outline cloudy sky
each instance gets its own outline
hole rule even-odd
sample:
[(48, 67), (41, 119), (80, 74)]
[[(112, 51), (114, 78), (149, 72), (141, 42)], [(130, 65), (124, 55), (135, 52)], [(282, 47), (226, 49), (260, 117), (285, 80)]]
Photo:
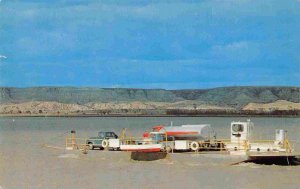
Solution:
[(39, 86), (86, 86), (111, 87), (156, 88), (178, 89), (183, 88), (208, 88), (225, 86), (272, 85), (300, 86), (300, 1), (239, 0), (231, 1), (212, 0), (202, 1), (179, 1), (175, 0), (165, 1), (160, 0), (154, 1), (132, 0), (120, 1), (72, 0), (19, 0), (0, 0), (0, 86), (14, 86), (18, 87)]

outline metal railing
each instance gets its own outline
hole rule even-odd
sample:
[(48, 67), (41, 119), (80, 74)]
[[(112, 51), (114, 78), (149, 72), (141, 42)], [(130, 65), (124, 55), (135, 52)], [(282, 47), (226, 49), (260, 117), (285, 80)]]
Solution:
[[(242, 140), (235, 143), (233, 143), (238, 145), (237, 151), (238, 150), (243, 150), (247, 151), (251, 149), (251, 145), (258, 144), (268, 145), (272, 146), (277, 145), (286, 150), (286, 152), (292, 152), (293, 150), (291, 142), (287, 139), (286, 139), (280, 144), (275, 144), (275, 140)], [(168, 141), (167, 135), (166, 134), (165, 140), (153, 140), (152, 138), (146, 139), (148, 138), (138, 137), (131, 137), (119, 139), (120, 140), (120, 144), (124, 145), (128, 145), (149, 144), (163, 144), (165, 149), (169, 145), (173, 153), (174, 144), (175, 140)], [(195, 141), (199, 143), (199, 147), (197, 151), (210, 151), (208, 150), (217, 151), (228, 151), (227, 145), (229, 144), (233, 144), (230, 139), (218, 139), (220, 140), (202, 141)], [(65, 144), (66, 149), (77, 149), (79, 150), (86, 149), (90, 146), (86, 143), (87, 139), (88, 138), (83, 138), (75, 137), (77, 136), (70, 134), (72, 135), (67, 135), (66, 139)], [(171, 143), (173, 143), (173, 146), (170, 146), (170, 142)]]
[(65, 145), (66, 149), (83, 149), (89, 146), (88, 145), (87, 143), (86, 145), (86, 140), (88, 139), (84, 138), (78, 138), (70, 137), (66, 137)]

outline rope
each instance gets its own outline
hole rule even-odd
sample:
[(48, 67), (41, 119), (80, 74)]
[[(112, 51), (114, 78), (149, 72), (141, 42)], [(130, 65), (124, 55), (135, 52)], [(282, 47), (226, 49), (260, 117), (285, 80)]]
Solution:
[(62, 137), (62, 136), (67, 134), (69, 132), (67, 131), (65, 132), (60, 134), (47, 140), (44, 144), (42, 144), (42, 147), (46, 147), (60, 149), (64, 149), (64, 147), (60, 147), (52, 146), (47, 144), (48, 142), (47, 141), (53, 141), (55, 139)]

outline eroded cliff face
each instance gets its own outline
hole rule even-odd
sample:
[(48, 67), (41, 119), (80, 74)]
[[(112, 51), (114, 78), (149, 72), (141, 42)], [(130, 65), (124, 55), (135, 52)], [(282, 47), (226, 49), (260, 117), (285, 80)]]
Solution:
[(37, 114), (44, 113), (53, 114), (72, 113), (95, 112), (105, 113), (109, 112), (126, 113), (130, 112), (134, 114), (144, 110), (143, 112), (158, 110), (154, 114), (158, 112), (163, 114), (167, 110), (196, 110), (241, 111), (264, 111), (269, 112), (275, 110), (299, 110), (300, 94), (300, 87), (230, 87), (200, 90), (173, 90), (151, 89), (114, 89), (92, 88), (53, 87), (36, 87), (34, 88), (0, 88), (0, 114)]
[(62, 87), (37, 87), (33, 88), (0, 88), (0, 103), (16, 102), (41, 101), (53, 101), (63, 103), (84, 104), (94, 102), (105, 102), (128, 101), (144, 101), (167, 102), (173, 102), (183, 100), (182, 98), (178, 97), (171, 91), (159, 89), (124, 89), (118, 88), (114, 89), (98, 88), (84, 88)]
[(163, 110), (172, 110), (176, 109), (187, 110), (230, 110), (234, 108), (230, 107), (225, 107), (217, 106), (191, 101), (181, 101), (172, 103), (158, 102), (138, 102), (140, 101), (126, 102), (92, 103), (88, 103), (83, 105), (61, 103), (55, 102), (35, 101), (30, 102), (18, 103), (10, 103), (0, 104), (0, 114), (59, 114), (72, 113), (76, 114), (85, 113), (107, 113), (109, 110), (109, 113), (139, 113), (142, 109), (144, 114), (150, 111), (157, 110), (157, 113), (161, 113), (163, 114), (166, 112)]
[(0, 114), (51, 114), (57, 114), (71, 112), (83, 111), (87, 111), (89, 109), (85, 106), (74, 104), (69, 104), (54, 102), (49, 102), (33, 101), (31, 102), (17, 103), (1, 104), (0, 107)]
[(250, 103), (243, 108), (243, 110), (258, 111), (263, 111), (268, 112), (276, 110), (300, 110), (300, 103), (288, 102), (290, 101), (283, 100), (279, 100), (271, 103)]

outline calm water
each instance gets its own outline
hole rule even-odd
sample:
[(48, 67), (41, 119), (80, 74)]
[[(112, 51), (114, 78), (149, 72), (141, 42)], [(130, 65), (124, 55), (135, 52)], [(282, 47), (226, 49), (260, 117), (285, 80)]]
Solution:
[[(232, 117), (228, 118), (218, 117), (174, 117), (158, 118), (154, 117), (148, 118), (139, 117), (135, 118), (128, 118), (124, 117), (116, 118), (100, 117), (84, 118), (7, 118), (1, 117), (0, 122), (0, 188), (99, 188), (157, 188), (157, 186), (167, 188), (200, 188), (246, 188), (300, 188), (300, 166), (289, 167), (248, 164), (236, 166), (229, 166), (229, 157), (219, 156), (182, 154), (172, 156), (167, 160), (161, 160), (153, 162), (142, 162), (138, 163), (130, 161), (126, 152), (114, 152), (90, 151), (88, 155), (83, 155), (78, 152), (44, 148), (41, 144), (47, 144), (57, 146), (63, 146), (66, 132), (75, 129), (79, 137), (87, 137), (96, 135), (98, 131), (112, 131), (119, 133), (125, 126), (134, 136), (141, 136), (144, 131), (158, 124), (170, 125), (171, 121), (173, 125), (190, 124), (211, 124), (217, 133), (218, 138), (230, 138), (230, 121), (246, 121), (246, 118)], [(296, 150), (300, 152), (300, 118), (252, 118), (251, 121), (255, 124), (254, 131), (256, 139), (275, 139), (275, 129), (284, 129), (288, 131), (288, 135), (295, 145)]]
[[(230, 125), (231, 121), (246, 121), (248, 118), (240, 117), (112, 117), (114, 118), (106, 117), (93, 117), (67, 118), (45, 117), (43, 118), (37, 117), (35, 118), (0, 118), (0, 140), (6, 135), (27, 133), (45, 132), (52, 136), (58, 136), (73, 129), (77, 131), (78, 136), (87, 137), (96, 135), (98, 131), (113, 131), (117, 133), (121, 132), (122, 128), (128, 128), (130, 133), (135, 136), (141, 136), (144, 131), (151, 129), (152, 126), (161, 124), (166, 125), (170, 125), (172, 121), (172, 125), (193, 124), (211, 124), (211, 125), (217, 133), (218, 138), (230, 138)], [(251, 120), (254, 124), (254, 136), (258, 139), (274, 139), (275, 135), (275, 129), (284, 129), (288, 131), (288, 135), (291, 140), (300, 140), (300, 118), (270, 118), (261, 117), (257, 118), (251, 118)], [(47, 138), (42, 138), (43, 140), (47, 140)]]

